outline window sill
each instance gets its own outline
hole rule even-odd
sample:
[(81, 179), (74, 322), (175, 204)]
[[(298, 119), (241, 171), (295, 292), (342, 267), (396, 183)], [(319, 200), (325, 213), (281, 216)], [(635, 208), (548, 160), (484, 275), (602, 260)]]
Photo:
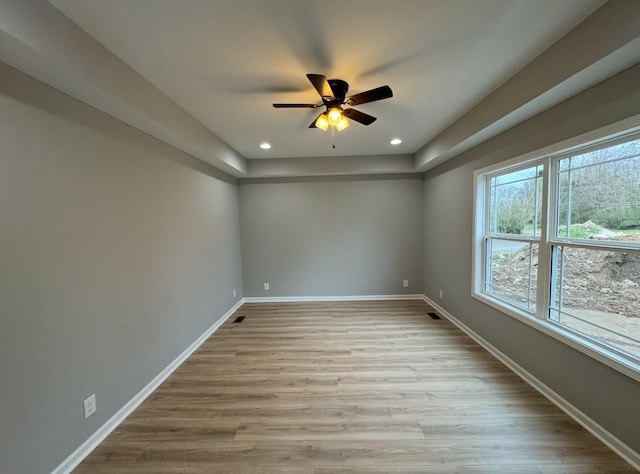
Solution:
[(497, 310), (514, 318), (573, 348), (636, 381), (640, 382), (640, 362), (623, 356), (600, 345), (589, 339), (571, 331), (552, 321), (543, 320), (530, 315), (514, 306), (510, 306), (499, 300), (485, 294), (472, 291), (472, 297), (492, 307)]

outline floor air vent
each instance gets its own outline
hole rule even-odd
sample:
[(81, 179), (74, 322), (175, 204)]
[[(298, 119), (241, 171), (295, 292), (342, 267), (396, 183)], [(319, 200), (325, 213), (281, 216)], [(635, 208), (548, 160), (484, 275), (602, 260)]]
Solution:
[(439, 320), (442, 318), (436, 314), (437, 313), (431, 312), (426, 313), (428, 314), (430, 318), (435, 320)]
[(245, 318), (245, 316), (239, 316), (232, 322), (235, 323), (241, 323)]

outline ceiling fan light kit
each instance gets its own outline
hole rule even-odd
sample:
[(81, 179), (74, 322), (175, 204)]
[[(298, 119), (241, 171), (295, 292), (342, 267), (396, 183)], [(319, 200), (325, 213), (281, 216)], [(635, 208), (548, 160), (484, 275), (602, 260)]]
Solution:
[[(339, 132), (349, 127), (350, 123), (347, 117), (364, 125), (371, 125), (377, 118), (349, 107), (392, 97), (393, 95), (391, 88), (387, 85), (383, 86), (348, 97), (346, 97), (349, 86), (347, 82), (339, 79), (327, 79), (324, 75), (316, 74), (306, 74), (308, 78), (322, 99), (323, 104), (306, 104), (294, 103), (290, 104), (274, 103), (273, 108), (316, 108), (325, 105), (326, 111), (320, 114), (311, 124), (308, 128), (318, 128), (324, 131), (328, 130), (329, 126), (335, 127)], [(344, 109), (343, 105), (350, 108)]]
[(342, 115), (336, 126), (337, 130), (340, 131), (341, 131), (349, 127), (349, 121), (343, 116)]
[(342, 117), (342, 111), (336, 107), (332, 107), (328, 112), (328, 120), (330, 125), (333, 126), (337, 126), (338, 123)]
[(325, 131), (328, 129), (329, 125), (329, 121), (327, 115), (328, 114), (322, 113), (317, 118), (315, 122), (315, 127)]

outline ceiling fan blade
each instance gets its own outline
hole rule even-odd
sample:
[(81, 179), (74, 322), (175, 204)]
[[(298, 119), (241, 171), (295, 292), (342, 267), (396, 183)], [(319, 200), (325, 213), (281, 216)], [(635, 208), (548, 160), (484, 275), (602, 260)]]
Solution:
[(273, 106), (275, 108), (315, 108), (320, 107), (320, 105), (314, 104), (304, 104), (294, 103), (288, 104), (278, 103), (274, 103)]
[(347, 98), (345, 101), (346, 104), (351, 105), (357, 105), (371, 102), (388, 98), (392, 97), (393, 95), (391, 88), (387, 85), (366, 91)]
[(326, 76), (317, 74), (306, 74), (307, 77), (324, 101), (328, 101), (333, 100), (334, 94), (326, 78)]
[(378, 119), (377, 118), (367, 114), (359, 111), (355, 109), (345, 109), (343, 112), (344, 115), (350, 119), (354, 120), (365, 125), (369, 125)]

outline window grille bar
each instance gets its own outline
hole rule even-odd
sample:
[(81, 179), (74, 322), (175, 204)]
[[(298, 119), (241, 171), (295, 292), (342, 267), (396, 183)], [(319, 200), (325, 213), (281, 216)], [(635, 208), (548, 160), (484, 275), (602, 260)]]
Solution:
[(489, 282), (488, 287), (490, 288), (489, 293), (496, 298), (500, 298), (500, 295), (493, 292), (496, 289), (502, 292), (511, 294), (520, 299), (525, 301), (525, 303), (530, 302), (535, 303), (535, 299), (532, 299), (525, 295), (521, 294), (515, 292), (499, 285)]

